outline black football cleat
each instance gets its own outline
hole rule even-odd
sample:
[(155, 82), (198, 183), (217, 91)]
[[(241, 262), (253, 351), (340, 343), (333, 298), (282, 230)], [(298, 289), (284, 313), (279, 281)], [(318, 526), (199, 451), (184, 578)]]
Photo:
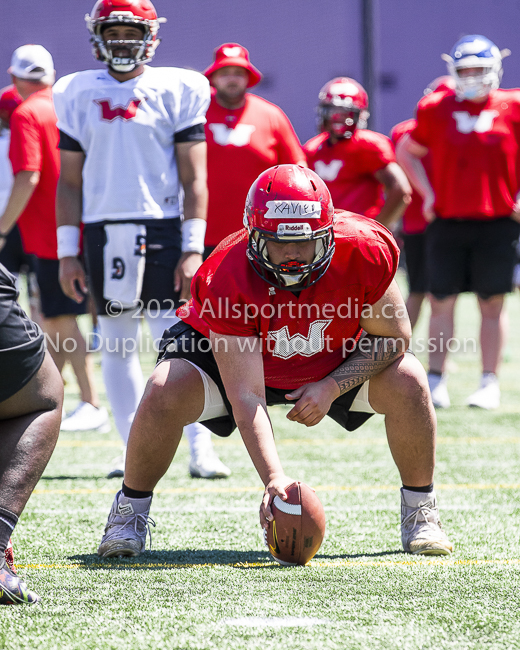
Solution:
[(0, 605), (15, 604), (35, 604), (41, 599), (37, 594), (29, 590), (23, 580), (9, 569), (3, 558), (0, 559)]

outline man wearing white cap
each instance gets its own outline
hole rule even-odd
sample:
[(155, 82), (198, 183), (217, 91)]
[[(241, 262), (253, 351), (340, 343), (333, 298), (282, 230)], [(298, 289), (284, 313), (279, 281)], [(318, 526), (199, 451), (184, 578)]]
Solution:
[(280, 108), (264, 99), (246, 91), (260, 82), (263, 75), (250, 63), (248, 50), (237, 43), (225, 43), (215, 50), (213, 63), (203, 72), (213, 86), (211, 103), (206, 116), (207, 122), (205, 127), (208, 150), (208, 223), (205, 242), (207, 255), (225, 237), (242, 228), (243, 206), (250, 186), (260, 173), (269, 167), (278, 164), (292, 163), (307, 166), (304, 152), (289, 120)]
[[(106, 431), (110, 428), (106, 408), (100, 407), (94, 381), (92, 360), (87, 354), (86, 343), (78, 327), (76, 316), (85, 312), (85, 308), (66, 296), (60, 288), (56, 230), (55, 199), (60, 166), (57, 129), (51, 87), (55, 78), (54, 63), (51, 55), (42, 45), (28, 44), (15, 49), (8, 71), (23, 102), (14, 110), (10, 120), (11, 135), (9, 155), (15, 180), (6, 206), (0, 217), (0, 248), (4, 247), (6, 237), (18, 220), (24, 251), (35, 256), (35, 267), (40, 293), (43, 328), (50, 339), (49, 350), (60, 372), (67, 360), (71, 363), (80, 391), (80, 408), (89, 413), (88, 429)], [(61, 427), (68, 428), (66, 419)], [(79, 430), (76, 426), (67, 430)]]

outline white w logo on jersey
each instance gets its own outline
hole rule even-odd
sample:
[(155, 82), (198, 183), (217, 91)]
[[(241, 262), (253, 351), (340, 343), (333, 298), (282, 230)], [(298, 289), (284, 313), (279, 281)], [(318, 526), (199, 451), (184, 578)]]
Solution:
[(342, 160), (333, 160), (328, 164), (319, 160), (315, 162), (315, 170), (318, 175), (325, 181), (332, 181), (337, 178), (338, 174), (344, 163)]
[(299, 333), (293, 336), (289, 335), (288, 327), (286, 326), (276, 331), (269, 331), (268, 334), (275, 342), (273, 356), (284, 359), (288, 359), (298, 354), (307, 357), (311, 356), (323, 350), (325, 345), (324, 338), (324, 331), (332, 321), (332, 320), (318, 320), (311, 323), (309, 330), (309, 334), (305, 337)]
[(457, 130), (462, 133), (467, 134), (472, 132), (481, 133), (485, 133), (490, 131), (495, 117), (496, 117), (500, 114), (494, 110), (484, 110), (477, 116), (470, 115), (467, 111), (457, 111), (453, 112), (453, 117), (455, 118), (457, 125)]
[(218, 144), (223, 146), (228, 145), (232, 145), (238, 147), (246, 146), (250, 143), (252, 134), (256, 128), (254, 125), (241, 124), (237, 124), (235, 128), (231, 129), (224, 124), (220, 123), (214, 123), (209, 125), (209, 129), (213, 132), (214, 141)]

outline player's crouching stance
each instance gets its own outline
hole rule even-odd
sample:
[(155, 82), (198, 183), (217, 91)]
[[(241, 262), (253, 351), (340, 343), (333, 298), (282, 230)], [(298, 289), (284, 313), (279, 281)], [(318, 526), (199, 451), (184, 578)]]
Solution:
[(54, 449), (59, 433), (63, 400), (63, 383), (60, 374), (45, 347), (44, 336), (39, 327), (29, 320), (17, 302), (15, 278), (0, 264), (0, 604), (38, 603), (39, 596), (30, 590), (14, 570), (10, 537), (20, 516)]
[[(447, 555), (453, 547), (441, 528), (433, 484), (436, 423), (424, 369), (413, 355), (405, 352), (412, 332), (402, 298), (394, 280), (399, 253), (391, 234), (375, 221), (346, 212), (334, 214), (331, 197), (324, 183), (314, 172), (294, 165), (281, 165), (262, 172), (249, 191), (244, 220), (247, 230), (228, 237), (200, 268), (192, 283), (193, 300), (177, 312), (182, 321), (170, 329), (138, 410), (130, 434), (123, 487), (115, 499), (98, 553), (102, 556), (138, 555), (145, 547), (153, 489), (170, 466), (185, 424), (199, 420), (220, 436), (227, 436), (237, 425), (265, 488), (259, 515), (264, 528), (272, 518), (270, 505), (274, 496), (286, 497), (284, 488), (293, 481), (282, 471), (266, 406), (294, 402), (287, 418), (311, 427), (328, 415), (348, 430), (354, 430), (374, 413), (384, 414), (389, 446), (402, 478), (401, 501), (402, 542), (406, 552)], [(345, 340), (359, 340), (356, 349), (349, 354), (344, 347)]]

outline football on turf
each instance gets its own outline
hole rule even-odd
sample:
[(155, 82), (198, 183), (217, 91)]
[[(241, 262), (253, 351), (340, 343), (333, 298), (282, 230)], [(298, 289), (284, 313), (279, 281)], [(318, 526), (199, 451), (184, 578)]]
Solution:
[(326, 526), (324, 509), (314, 490), (304, 483), (294, 482), (285, 488), (288, 497), (285, 502), (277, 496), (273, 500), (271, 507), (274, 519), (270, 522), (267, 530), (264, 529), (264, 539), (270, 553), (277, 562), (285, 566), (304, 565), (308, 563), (317, 552), (323, 540)]

